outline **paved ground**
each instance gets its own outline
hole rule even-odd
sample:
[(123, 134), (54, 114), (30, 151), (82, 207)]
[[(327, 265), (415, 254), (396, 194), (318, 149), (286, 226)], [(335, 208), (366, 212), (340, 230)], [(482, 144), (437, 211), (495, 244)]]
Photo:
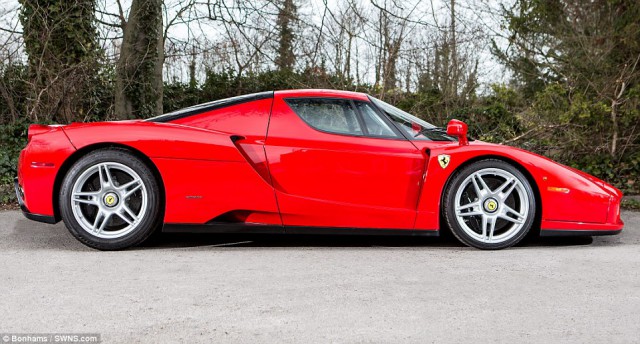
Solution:
[(426, 238), (180, 235), (162, 235), (146, 247), (122, 252), (101, 252), (87, 249), (72, 238), (62, 224), (52, 226), (30, 222), (14, 211), (0, 213), (0, 332), (100, 332), (104, 342), (217, 342), (271, 343), (436, 342), (627, 343), (640, 342), (640, 213), (625, 212), (626, 231), (615, 237), (534, 240), (513, 249), (489, 252), (462, 247), (450, 239)]

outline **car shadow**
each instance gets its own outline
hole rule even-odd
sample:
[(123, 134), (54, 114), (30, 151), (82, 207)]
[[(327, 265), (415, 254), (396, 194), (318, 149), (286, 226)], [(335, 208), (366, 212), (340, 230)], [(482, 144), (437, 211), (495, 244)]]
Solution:
[[(438, 237), (382, 236), (368, 235), (315, 235), (293, 234), (248, 234), (166, 233), (158, 232), (141, 245), (131, 250), (152, 250), (156, 249), (229, 247), (282, 248), (296, 247), (323, 248), (460, 248), (466, 248), (460, 243), (448, 232), (444, 232)], [(79, 251), (92, 250), (74, 239), (62, 223), (51, 225), (39, 224), (25, 219), (17, 221), (15, 226), (5, 239), (4, 245), (10, 245), (14, 248), (19, 247), (26, 249), (51, 249)], [(566, 246), (573, 246), (590, 245), (594, 241), (592, 237), (542, 237), (528, 236), (517, 247)]]
[[(205, 247), (252, 247), (275, 248), (301, 247), (330, 248), (417, 248), (421, 247), (446, 248), (466, 248), (448, 232), (438, 237), (383, 236), (369, 235), (315, 235), (293, 234), (213, 234), (159, 233), (141, 245), (137, 249), (151, 249)], [(564, 246), (574, 246), (589, 245), (593, 243), (593, 237), (528, 237), (516, 246), (521, 247)]]

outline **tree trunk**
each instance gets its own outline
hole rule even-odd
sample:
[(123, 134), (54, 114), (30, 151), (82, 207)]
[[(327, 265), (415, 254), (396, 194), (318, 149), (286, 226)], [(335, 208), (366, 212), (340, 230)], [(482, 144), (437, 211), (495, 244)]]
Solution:
[(19, 19), (23, 29), (24, 48), (28, 58), (29, 82), (30, 94), (27, 106), (27, 116), (33, 121), (46, 120), (54, 120), (66, 123), (83, 118), (91, 108), (91, 90), (94, 85), (98, 67), (97, 34), (95, 27), (95, 0), (76, 0), (72, 1), (56, 0), (20, 0), (21, 5)]
[(612, 133), (612, 139), (610, 152), (613, 157), (615, 157), (617, 150), (617, 144), (619, 132), (617, 117), (618, 117), (618, 109), (619, 101), (616, 99), (612, 101), (611, 108)]
[(119, 119), (125, 119), (142, 118), (162, 114), (162, 102), (163, 86), (162, 71), (164, 59), (164, 46), (162, 24), (162, 0), (133, 0), (127, 23), (124, 29), (124, 35), (119, 58), (116, 68), (115, 115)]
[(455, 0), (451, 0), (450, 3), (451, 11), (450, 16), (451, 14), (450, 32), (451, 30), (451, 47), (450, 51), (451, 57), (451, 64), (450, 69), (452, 73), (450, 80), (451, 80), (451, 99), (455, 99), (458, 94), (457, 84), (459, 80), (459, 71), (457, 51), (456, 23), (455, 4)]
[[(16, 110), (13, 98), (8, 92), (5, 84), (1, 79), (0, 81), (0, 94), (5, 101), (6, 104), (9, 109), (9, 112), (11, 116), (11, 122), (15, 122), (18, 118), (18, 114)], [(1, 124), (2, 120), (0, 117), (0, 122)]]
[(283, 5), (279, 12), (277, 20), (277, 24), (279, 28), (279, 38), (278, 55), (275, 61), (278, 70), (292, 70), (295, 64), (295, 56), (293, 50), (294, 33), (293, 32), (292, 24), (296, 17), (297, 10), (293, 0), (284, 0)]

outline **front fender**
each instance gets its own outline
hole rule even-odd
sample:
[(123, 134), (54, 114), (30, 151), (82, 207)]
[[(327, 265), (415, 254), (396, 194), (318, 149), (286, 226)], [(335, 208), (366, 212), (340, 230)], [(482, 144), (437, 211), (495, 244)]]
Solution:
[[(618, 190), (593, 177), (565, 166), (539, 155), (513, 147), (498, 145), (476, 141), (466, 146), (449, 144), (431, 147), (425, 182), (418, 208), (418, 216), (416, 222), (416, 228), (430, 229), (439, 228), (440, 220), (441, 197), (449, 180), (456, 171), (470, 163), (487, 158), (501, 159), (513, 164), (529, 176), (539, 191), (542, 229), (549, 228), (557, 229), (559, 223), (569, 223), (575, 227), (579, 224), (604, 224), (617, 221), (610, 216), (622, 195)], [(440, 154), (450, 155), (450, 162), (445, 168), (441, 167), (437, 160)]]

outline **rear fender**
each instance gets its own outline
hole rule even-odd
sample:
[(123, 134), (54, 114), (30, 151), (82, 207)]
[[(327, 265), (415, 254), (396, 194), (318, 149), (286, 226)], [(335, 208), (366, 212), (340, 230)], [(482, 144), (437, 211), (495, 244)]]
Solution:
[[(230, 138), (233, 133), (227, 133), (167, 123), (141, 122), (125, 122), (94, 123), (83, 125), (65, 127), (65, 131), (74, 146), (78, 149), (101, 142), (101, 138), (106, 137), (112, 142), (132, 147), (141, 152), (151, 159), (162, 158), (219, 161), (244, 161), (243, 157), (234, 145)], [(107, 136), (105, 131), (109, 131)]]
[(22, 188), (24, 205), (28, 211), (34, 214), (49, 216), (54, 216), (53, 195), (55, 179), (58, 172), (66, 159), (74, 153), (75, 149), (64, 132), (61, 127), (51, 127), (47, 130), (44, 130), (39, 133), (31, 133), (29, 142), (25, 148), (21, 151), (18, 164), (18, 184)]
[(115, 122), (73, 126), (64, 128), (78, 150), (95, 145), (96, 138), (105, 137), (104, 130), (111, 130), (107, 137), (116, 144), (132, 148), (148, 157), (157, 168), (164, 184), (166, 205), (165, 206), (164, 223), (183, 223), (202, 224), (227, 213), (240, 210), (249, 215), (242, 217), (246, 222), (281, 225), (280, 218), (267, 171), (260, 166), (266, 166), (262, 142), (249, 140), (240, 140), (241, 136), (235, 134), (168, 123), (138, 122)]

